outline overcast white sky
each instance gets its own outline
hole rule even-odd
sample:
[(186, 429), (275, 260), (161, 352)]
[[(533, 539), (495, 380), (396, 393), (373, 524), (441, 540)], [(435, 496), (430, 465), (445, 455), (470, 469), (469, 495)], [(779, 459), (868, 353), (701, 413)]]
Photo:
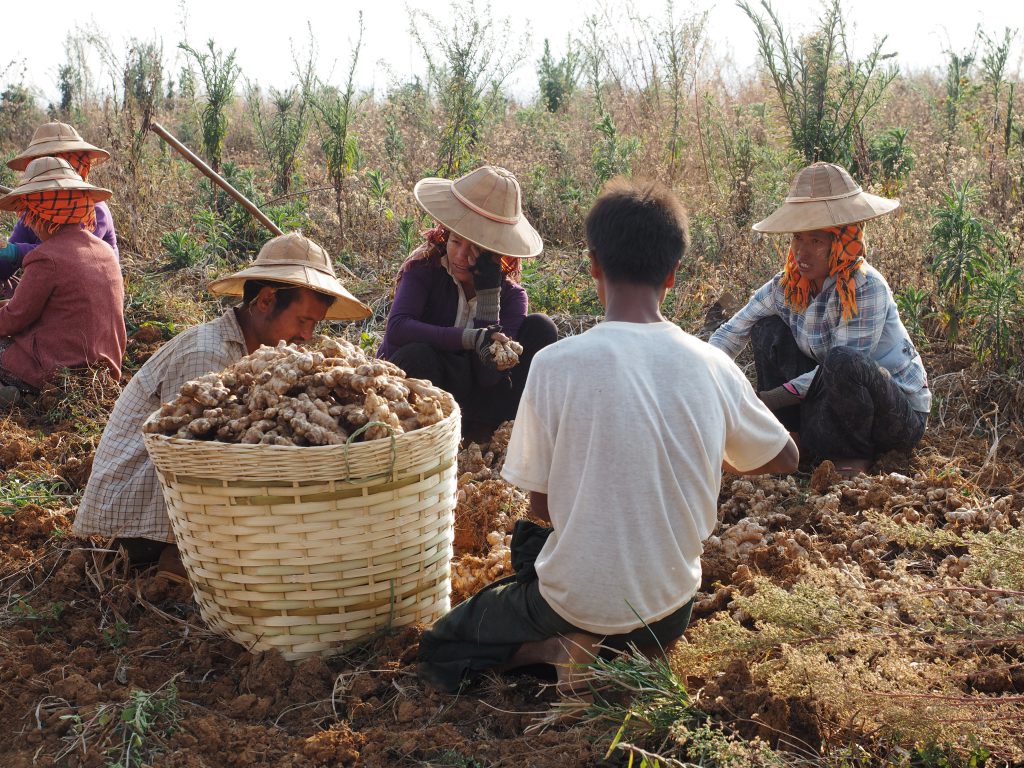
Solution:
[[(365, 30), (358, 77), (360, 86), (385, 91), (389, 84), (425, 70), (409, 32), (409, 9), (423, 8), (438, 16), (448, 7), (445, 0), (367, 1), (211, 0), (105, 0), (99, 3), (63, 0), (50, 0), (40, 7), (30, 2), (4, 2), (3, 20), (6, 33), (0, 55), (0, 74), (9, 61), (24, 62), (28, 81), (49, 98), (54, 98), (57, 68), (65, 61), (64, 40), (76, 26), (95, 24), (106, 33), (115, 52), (123, 55), (126, 40), (162, 38), (168, 59), (180, 55), (175, 46), (183, 37), (183, 19), (187, 17), (188, 40), (198, 48), (211, 37), (225, 50), (235, 49), (244, 76), (265, 86), (292, 83), (291, 43), (306, 47), (310, 22), (319, 47), (319, 70), (325, 75), (334, 68), (333, 82), (340, 84), (345, 75), (357, 13), (363, 10)], [(1024, 1), (1011, 0), (843, 0), (858, 54), (877, 36), (888, 35), (887, 50), (896, 52), (900, 65), (917, 70), (942, 67), (944, 48), (960, 51), (971, 45), (978, 24), (991, 36), (1001, 36), (1005, 27), (1021, 29), (1014, 47), (1010, 70), (1020, 70), (1024, 35)], [(530, 55), (510, 82), (514, 92), (524, 99), (536, 92), (535, 62), (541, 52), (544, 38), (549, 38), (556, 56), (563, 52), (566, 35), (579, 33), (584, 17), (607, 6), (621, 7), (621, 0), (602, 4), (593, 0), (571, 3), (566, 0), (494, 0), (492, 18), (511, 17), (515, 28), (531, 35)], [(682, 0), (675, 3), (677, 17), (705, 10), (709, 11), (709, 41), (719, 59), (729, 53), (741, 73), (755, 64), (753, 26), (732, 0)], [(822, 10), (820, 0), (775, 0), (774, 5), (791, 33), (811, 28)], [(634, 8), (643, 16), (664, 17), (665, 0), (633, 0)]]

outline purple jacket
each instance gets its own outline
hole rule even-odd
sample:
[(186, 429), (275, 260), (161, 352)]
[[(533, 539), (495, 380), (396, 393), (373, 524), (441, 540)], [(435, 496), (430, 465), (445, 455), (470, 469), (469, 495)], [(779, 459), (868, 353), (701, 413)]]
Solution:
[[(9, 242), (17, 246), (18, 254), (15, 262), (0, 262), (0, 281), (6, 280), (22, 267), (25, 256), (41, 243), (31, 228), (25, 225), (23, 215), (18, 220), (9, 238)], [(119, 252), (116, 235), (112, 218), (110, 211), (105, 202), (99, 202), (95, 204), (96, 214), (96, 226), (93, 234), (110, 245), (114, 252), (115, 259), (119, 261)]]
[[(387, 359), (400, 347), (408, 343), (423, 342), (444, 351), (462, 351), (462, 329), (454, 327), (459, 303), (458, 287), (446, 269), (423, 260), (412, 263), (398, 284), (386, 325), (384, 338), (377, 353), (378, 357)], [(504, 333), (512, 338), (516, 338), (528, 310), (528, 298), (524, 288), (505, 277), (501, 286), (499, 321)], [(474, 320), (475, 327), (484, 327), (487, 323)]]

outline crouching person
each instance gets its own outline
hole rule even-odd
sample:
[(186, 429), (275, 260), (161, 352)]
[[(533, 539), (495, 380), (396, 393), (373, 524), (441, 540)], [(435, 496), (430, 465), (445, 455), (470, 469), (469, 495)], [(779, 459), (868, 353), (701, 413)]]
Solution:
[(24, 226), (31, 230), (41, 244), (29, 251), (22, 262), (23, 276), (13, 297), (0, 303), (0, 400), (9, 403), (17, 402), (22, 394), (37, 392), (59, 369), (98, 365), (106, 367), (114, 379), (119, 379), (126, 340), (123, 312), (124, 284), (116, 255), (109, 245), (89, 231), (95, 220), (97, 206), (110, 197), (110, 191), (85, 182), (63, 158), (43, 157), (30, 161), (19, 184), (0, 199), (0, 210), (17, 211)]
[(302, 344), (312, 339), (317, 323), (325, 319), (351, 320), (366, 317), (371, 311), (348, 292), (336, 278), (330, 258), (320, 246), (296, 232), (270, 239), (263, 247), (251, 267), (209, 284), (210, 293), (241, 297), (242, 305), (227, 310), (221, 317), (182, 332), (158, 350), (129, 382), (115, 405), (96, 452), (91, 474), (72, 527), (77, 536), (103, 536), (125, 551), (132, 565), (159, 564), (159, 573), (172, 581), (184, 582), (184, 571), (178, 554), (156, 471), (145, 448), (141, 426), (149, 415), (177, 395), (183, 383), (222, 370), (263, 345), (275, 346), (279, 341)]
[(799, 456), (795, 445), (729, 357), (686, 333), (664, 318), (659, 309), (688, 245), (685, 213), (679, 201), (660, 185), (614, 180), (607, 185), (585, 220), (591, 271), (607, 319), (584, 334), (559, 341), (536, 353), (511, 437), (502, 476), (529, 492), (532, 517), (551, 524), (550, 530), (520, 520), (513, 535), (512, 558), (517, 574), (493, 584), (454, 609), (423, 634), (419, 648), (420, 676), (451, 692), (476, 673), (542, 663), (556, 665), (562, 693), (573, 693), (581, 664), (591, 660), (598, 647), (621, 651), (633, 643), (644, 652), (666, 650), (683, 635), (701, 578), (702, 543), (715, 528), (722, 467), (743, 474), (794, 471)]

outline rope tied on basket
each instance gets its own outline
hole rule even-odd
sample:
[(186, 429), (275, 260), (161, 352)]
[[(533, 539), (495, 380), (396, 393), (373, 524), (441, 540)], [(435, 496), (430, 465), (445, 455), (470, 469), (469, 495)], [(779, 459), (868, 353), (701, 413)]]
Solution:
[(371, 421), (356, 430), (349, 436), (344, 444), (345, 468), (345, 477), (344, 482), (354, 484), (351, 479), (351, 470), (349, 460), (349, 446), (361, 435), (368, 429), (373, 426), (380, 426), (386, 428), (389, 432), (391, 452), (391, 462), (386, 474), (391, 475), (392, 479), (396, 479), (395, 467), (397, 462), (397, 446), (394, 426), (380, 421)]

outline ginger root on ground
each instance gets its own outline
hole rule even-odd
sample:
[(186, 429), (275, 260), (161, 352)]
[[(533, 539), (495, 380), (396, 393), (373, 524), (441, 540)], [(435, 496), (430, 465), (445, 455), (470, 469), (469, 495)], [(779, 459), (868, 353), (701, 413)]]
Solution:
[(360, 348), (342, 339), (318, 338), (314, 349), (280, 342), (276, 347), (263, 346), (220, 373), (210, 373), (184, 384), (176, 398), (163, 406), (145, 422), (144, 431), (183, 438), (266, 445), (327, 445), (378, 439), (434, 425), (452, 413), (452, 397), (425, 380), (406, 379), (404, 371), (390, 362), (368, 358)]
[(485, 556), (464, 555), (453, 562), (451, 570), (452, 593), (462, 598), (470, 596), (486, 585), (513, 572), (510, 547), (512, 536), (501, 531), (492, 531), (486, 535), (486, 541), (489, 548)]

